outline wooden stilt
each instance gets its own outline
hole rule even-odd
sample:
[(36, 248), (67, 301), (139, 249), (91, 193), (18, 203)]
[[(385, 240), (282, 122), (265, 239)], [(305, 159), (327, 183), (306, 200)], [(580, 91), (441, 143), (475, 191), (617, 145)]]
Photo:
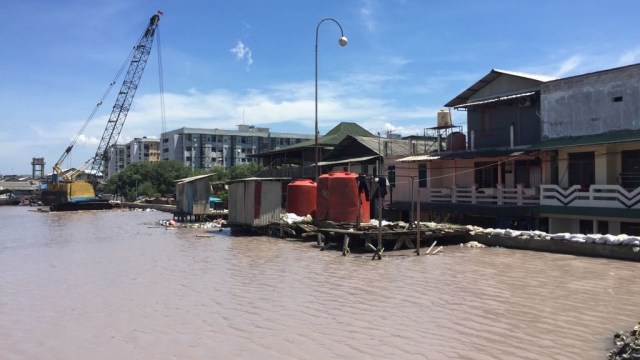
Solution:
[(321, 251), (323, 251), (330, 247), (335, 246), (336, 244), (335, 242), (331, 242), (325, 245), (321, 248)]
[(349, 235), (344, 234), (343, 245), (343, 256), (345, 256), (350, 253), (349, 244), (349, 239), (350, 241)]

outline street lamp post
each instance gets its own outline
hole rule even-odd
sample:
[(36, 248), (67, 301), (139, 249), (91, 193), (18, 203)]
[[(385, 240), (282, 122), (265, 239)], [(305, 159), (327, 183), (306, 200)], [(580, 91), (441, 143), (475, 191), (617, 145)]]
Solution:
[(343, 30), (339, 22), (332, 18), (323, 18), (318, 24), (316, 29), (315, 46), (315, 143), (315, 179), (317, 183), (320, 174), (319, 167), (319, 156), (318, 133), (318, 32), (321, 24), (326, 21), (332, 21), (340, 28), (341, 34), (340, 38), (338, 40), (339, 46), (347, 46), (348, 40), (344, 35)]

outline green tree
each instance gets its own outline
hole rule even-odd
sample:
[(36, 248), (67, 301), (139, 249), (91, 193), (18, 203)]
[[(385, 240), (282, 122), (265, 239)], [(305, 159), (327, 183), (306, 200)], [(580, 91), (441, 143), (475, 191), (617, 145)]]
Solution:
[(229, 180), (233, 180), (238, 179), (253, 177), (259, 174), (259, 172), (263, 170), (264, 166), (260, 163), (249, 162), (251, 163), (248, 163), (236, 165), (230, 168), (229, 173)]
[[(211, 181), (218, 184), (231, 180), (257, 176), (264, 167), (261, 163), (247, 163), (234, 166), (228, 170), (221, 166), (215, 166), (210, 169), (193, 169), (176, 160), (164, 160), (155, 162), (140, 162), (132, 163), (123, 170), (110, 178), (104, 188), (104, 192), (122, 195), (132, 201), (138, 196), (152, 197), (157, 195), (168, 196), (175, 194), (176, 180), (199, 175), (212, 174)], [(215, 195), (225, 199), (227, 195), (225, 191), (216, 191)], [(216, 189), (224, 188), (220, 186)]]
[(115, 193), (123, 195), (130, 199), (134, 198), (137, 195), (154, 196), (158, 194), (165, 195), (170, 195), (175, 193), (175, 180), (192, 176), (193, 172), (189, 167), (184, 166), (181, 162), (173, 160), (168, 161), (146, 162), (137, 162), (129, 165), (124, 170), (109, 178), (107, 185), (105, 187), (105, 192), (110, 193)]

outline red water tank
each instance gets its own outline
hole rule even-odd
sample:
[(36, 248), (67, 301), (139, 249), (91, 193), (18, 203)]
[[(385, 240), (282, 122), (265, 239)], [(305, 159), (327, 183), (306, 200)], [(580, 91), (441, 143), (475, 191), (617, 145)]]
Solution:
[(363, 192), (359, 195), (358, 185), (356, 181), (357, 174), (349, 172), (333, 172), (319, 177), (317, 186), (316, 218), (319, 220), (352, 223), (358, 223), (358, 215), (361, 224), (370, 222), (370, 205)]
[(316, 198), (317, 184), (311, 180), (303, 179), (305, 180), (297, 180), (293, 181), (287, 185), (287, 212), (296, 214), (297, 216), (315, 215), (316, 207)]
[(446, 142), (447, 150), (452, 151), (456, 151), (465, 150), (466, 148), (466, 136), (461, 132), (451, 132), (446, 138)]

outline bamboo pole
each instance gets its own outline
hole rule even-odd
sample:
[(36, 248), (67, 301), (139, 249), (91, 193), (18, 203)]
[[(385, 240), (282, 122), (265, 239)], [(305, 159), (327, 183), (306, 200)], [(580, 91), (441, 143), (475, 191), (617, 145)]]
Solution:
[(437, 241), (434, 241), (428, 249), (425, 254), (425, 255), (429, 255), (429, 254), (433, 248), (437, 243)]

